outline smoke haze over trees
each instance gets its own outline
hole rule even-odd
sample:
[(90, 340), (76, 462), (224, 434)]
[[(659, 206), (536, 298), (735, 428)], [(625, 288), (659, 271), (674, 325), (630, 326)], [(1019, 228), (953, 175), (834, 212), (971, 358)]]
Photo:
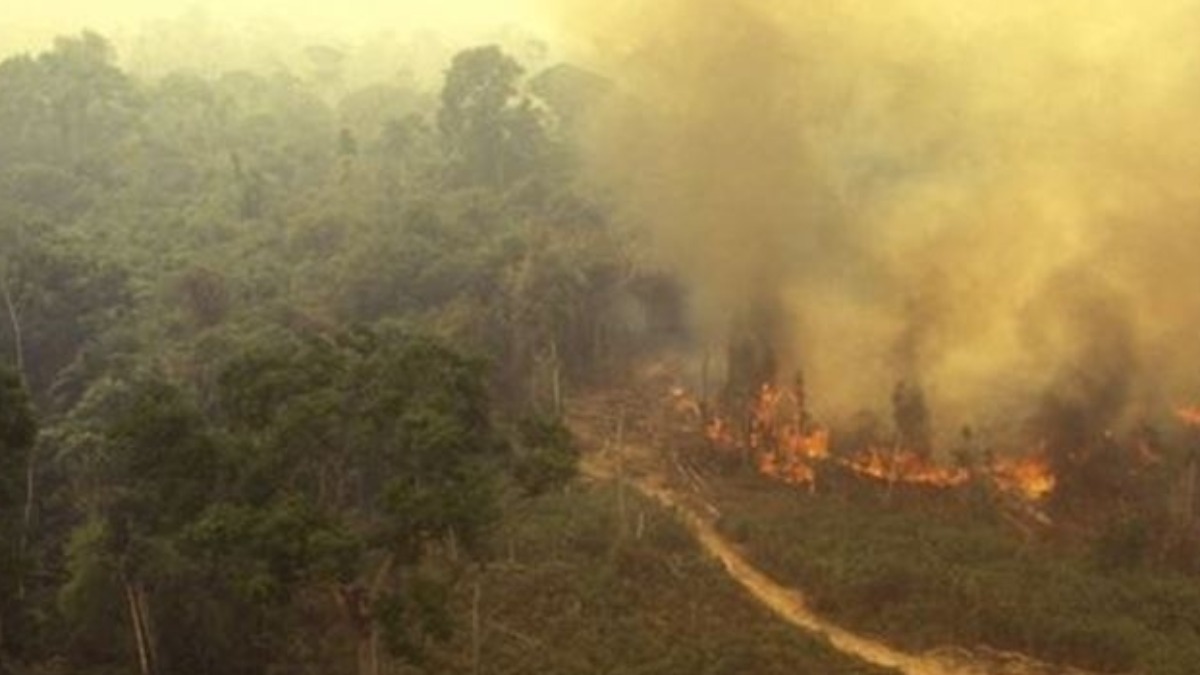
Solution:
[[(20, 7), (0, 33), (0, 672), (20, 675), (521, 672), (876, 672), (768, 621), (729, 589), (665, 512), (624, 493), (574, 480), (585, 448), (568, 426), (571, 404), (646, 374), (654, 388), (617, 404), (614, 447), (639, 434), (671, 444), (669, 405), (685, 410), (692, 431), (738, 432), (760, 444), (721, 466), (745, 480), (767, 444), (794, 442), (829, 462), (803, 476), (809, 502), (733, 501), (723, 526), (803, 580), (820, 579), (831, 610), (860, 621), (872, 603), (904, 603), (961, 564), (994, 581), (949, 594), (962, 607), (1021, 583), (992, 570), (1043, 554), (1070, 587), (1119, 588), (1119, 574), (1140, 575), (1124, 605), (1147, 605), (1126, 642), (1120, 616), (1092, 626), (1090, 596), (1062, 620), (1037, 602), (975, 615), (969, 636), (1109, 669), (1188, 661), (1175, 647), (1200, 634), (1199, 438), (1197, 434), (1200, 388), (1200, 242), (1198, 1), (1014, 3), (984, 9), (949, 0), (899, 0), (885, 6), (762, 0), (370, 3), (201, 2), (190, 8), (140, 1)], [(865, 558), (836, 543), (796, 564), (791, 525), (806, 520), (835, 535), (840, 509), (871, 523), (909, 498), (893, 470), (881, 492), (854, 483), (852, 454), (869, 449), (877, 461), (911, 454), (920, 469), (954, 456), (952, 492), (912, 490), (920, 509), (863, 531), (866, 549), (901, 531), (939, 551)], [(1017, 503), (989, 481), (995, 456), (1031, 447), (1046, 464), (1038, 499)], [(1050, 517), (1065, 519), (1064, 556), (1032, 548)], [(1067, 637), (1031, 639), (1012, 615), (1026, 610)], [(668, 455), (694, 485), (706, 463), (673, 444)], [(1170, 604), (1142, 600), (1178, 598), (1176, 642), (1157, 640)], [(776, 530), (754, 524), (774, 508), (798, 516)], [(721, 404), (738, 412), (732, 426), (711, 425)], [(965, 552), (970, 564), (912, 562)], [(823, 503), (824, 471), (841, 472)]]
[[(638, 290), (653, 278), (634, 268), (603, 207), (576, 186), (571, 121), (599, 94), (594, 75), (533, 60), (528, 66), (495, 43), (451, 50), (438, 43), (410, 45), (420, 57), (406, 60), (396, 41), (344, 51), (327, 43), (292, 44), (288, 62), (207, 60), (133, 71), (108, 37), (86, 30), (0, 61), (0, 466), (0, 668), (59, 663), (70, 672), (263, 672), (290, 664), (321, 663), (336, 672), (378, 673), (383, 664), (416, 663), (450, 632), (450, 592), (490, 551), (502, 507), (558, 492), (574, 475), (577, 450), (560, 419), (567, 389), (629, 353), (656, 329), (644, 317), (664, 302)], [(209, 48), (221, 37), (181, 23), (166, 28)], [(166, 48), (133, 41), (129, 50)], [(370, 75), (355, 69), (375, 59)]]
[(1046, 396), (1107, 410), (1097, 428), (1169, 413), (1170, 403), (1194, 395), (1197, 356), (1178, 339), (1200, 327), (1197, 287), (1194, 167), (1197, 47), (1185, 28), (1200, 20), (1200, 4), (1186, 0), (1166, 0), (1136, 10), (1118, 2), (1016, 3), (985, 7), (927, 0), (857, 7), (812, 3), (735, 0), (718, 3), (567, 3), (560, 16), (574, 33), (592, 36), (587, 62), (622, 85), (595, 127), (594, 165), (656, 244), (657, 257), (687, 277), (695, 325), (718, 352), (734, 315), (757, 303), (777, 313), (774, 341), (783, 365), (805, 370), (815, 409), (826, 418), (846, 419), (864, 407), (884, 408), (893, 383), (903, 378), (923, 385), (943, 440), (966, 423), (998, 427), (1035, 414), (1030, 403)]

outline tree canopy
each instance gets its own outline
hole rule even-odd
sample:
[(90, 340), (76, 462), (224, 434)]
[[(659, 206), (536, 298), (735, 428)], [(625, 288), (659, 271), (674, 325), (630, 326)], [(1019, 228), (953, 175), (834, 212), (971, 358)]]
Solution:
[(495, 44), (467, 49), (454, 56), (435, 90), (401, 77), (351, 87), (343, 51), (318, 44), (305, 49), (303, 67), (209, 72), (181, 70), (150, 79), (131, 76), (104, 37), (86, 32), (0, 63), (0, 542), (0, 665), (63, 663), (71, 672), (270, 673), (322, 664), (323, 672), (377, 673), (384, 663), (415, 663), (449, 631), (448, 599), (470, 566), (493, 556), (497, 523), (514, 503), (559, 491), (575, 473), (576, 448), (560, 419), (563, 391), (631, 348), (629, 307), (643, 302), (641, 278), (604, 206), (580, 192), (569, 156), (574, 150), (561, 116), (594, 82), (584, 77), (544, 77), (543, 98), (523, 65)]

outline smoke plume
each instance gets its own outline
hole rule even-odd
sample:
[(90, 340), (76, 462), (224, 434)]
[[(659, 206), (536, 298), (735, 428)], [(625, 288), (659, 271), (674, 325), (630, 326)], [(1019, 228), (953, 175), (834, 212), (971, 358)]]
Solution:
[(720, 345), (748, 308), (770, 308), (776, 356), (783, 367), (804, 369), (816, 415), (835, 422), (868, 407), (884, 411), (896, 381), (920, 383), (937, 428), (945, 435), (968, 424), (1014, 428), (1056, 406), (1088, 410), (1098, 428), (1168, 412), (1170, 403), (1200, 394), (1195, 339), (1200, 333), (1200, 139), (1200, 2), (1178, 0), (964, 3), (954, 0), (898, 0), (884, 4), (761, 0), (580, 2), (562, 14), (566, 27), (592, 65), (617, 81), (622, 93), (597, 115), (591, 153), (595, 171), (647, 232), (656, 260), (676, 270), (691, 287), (695, 329), (711, 345)]

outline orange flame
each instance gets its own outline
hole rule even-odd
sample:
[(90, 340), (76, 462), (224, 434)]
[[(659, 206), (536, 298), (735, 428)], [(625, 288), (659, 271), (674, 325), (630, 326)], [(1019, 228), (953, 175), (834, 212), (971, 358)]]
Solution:
[(765, 453), (759, 456), (758, 466), (760, 473), (791, 485), (810, 485), (814, 483), (816, 477), (814, 468), (808, 463), (792, 458), (781, 458), (773, 453)]
[(948, 488), (960, 485), (968, 481), (970, 477), (969, 471), (962, 468), (940, 466), (929, 459), (911, 452), (897, 449), (890, 451), (873, 447), (844, 462), (845, 466), (862, 475), (881, 480), (919, 485)]
[[(812, 489), (815, 485), (817, 468), (821, 463), (832, 462), (865, 477), (886, 482), (948, 489), (964, 485), (972, 479), (972, 472), (964, 467), (943, 466), (930, 458), (902, 448), (868, 447), (850, 458), (835, 458), (830, 455), (831, 436), (829, 430), (807, 420), (802, 401), (803, 392), (779, 388), (765, 383), (749, 409), (747, 427), (741, 432), (725, 418), (715, 416), (705, 423), (704, 433), (712, 445), (722, 452), (751, 454), (761, 475), (791, 485), (805, 485)], [(1030, 501), (1041, 500), (1055, 489), (1056, 477), (1042, 450), (1038, 450), (1028, 456), (996, 458), (980, 475), (988, 477), (999, 490)], [(1193, 409), (1197, 426), (1200, 426), (1200, 406)]]
[(806, 434), (796, 429), (789, 429), (784, 431), (775, 448), (764, 450), (759, 456), (759, 469), (762, 474), (790, 484), (812, 484), (816, 477), (814, 463), (828, 458), (829, 432), (821, 427)]
[(995, 460), (990, 468), (991, 477), (998, 487), (1005, 491), (1017, 494), (1032, 502), (1042, 499), (1054, 490), (1057, 480), (1047, 459), (1039, 452), (1035, 454), (1022, 457), (1000, 457)]
[(1176, 408), (1175, 412), (1178, 418), (1187, 426), (1200, 428), (1200, 405), (1193, 405), (1189, 406), (1181, 406)]

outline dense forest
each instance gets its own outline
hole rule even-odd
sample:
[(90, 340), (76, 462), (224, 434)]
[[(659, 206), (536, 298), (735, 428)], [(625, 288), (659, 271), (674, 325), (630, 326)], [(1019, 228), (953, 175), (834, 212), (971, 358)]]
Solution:
[(1194, 43), (1178, 39), (1178, 15), (1160, 7), (1135, 20), (1116, 6), (963, 10), (954, 0), (900, 2), (895, 10), (738, 0), (716, 3), (664, 0), (643, 12), (580, 1), (555, 45), (516, 38), (450, 43), (384, 32), (359, 44), (253, 27), (244, 46), (198, 11), (138, 37), (75, 32), (0, 61), (0, 675), (383, 675), (917, 673), (1195, 673), (1200, 650), (1200, 362), (1191, 346), (1200, 323), (1196, 170)]
[(560, 420), (564, 394), (648, 342), (677, 338), (678, 293), (667, 277), (639, 265), (605, 204), (582, 192), (572, 137), (581, 112), (610, 87), (602, 78), (565, 63), (531, 73), (496, 45), (467, 49), (454, 56), (437, 91), (423, 90), (400, 77), (340, 92), (336, 50), (312, 47), (308, 71), (173, 72), (151, 80), (129, 75), (104, 37), (91, 32), (59, 38), (44, 52), (10, 57), (0, 65), (0, 362), (0, 672), (266, 673), (271, 672), (369, 672), (421, 661), (428, 641), (452, 634), (451, 599), (475, 565), (494, 558), (498, 523), (528, 500), (557, 491), (574, 475), (576, 449)]

